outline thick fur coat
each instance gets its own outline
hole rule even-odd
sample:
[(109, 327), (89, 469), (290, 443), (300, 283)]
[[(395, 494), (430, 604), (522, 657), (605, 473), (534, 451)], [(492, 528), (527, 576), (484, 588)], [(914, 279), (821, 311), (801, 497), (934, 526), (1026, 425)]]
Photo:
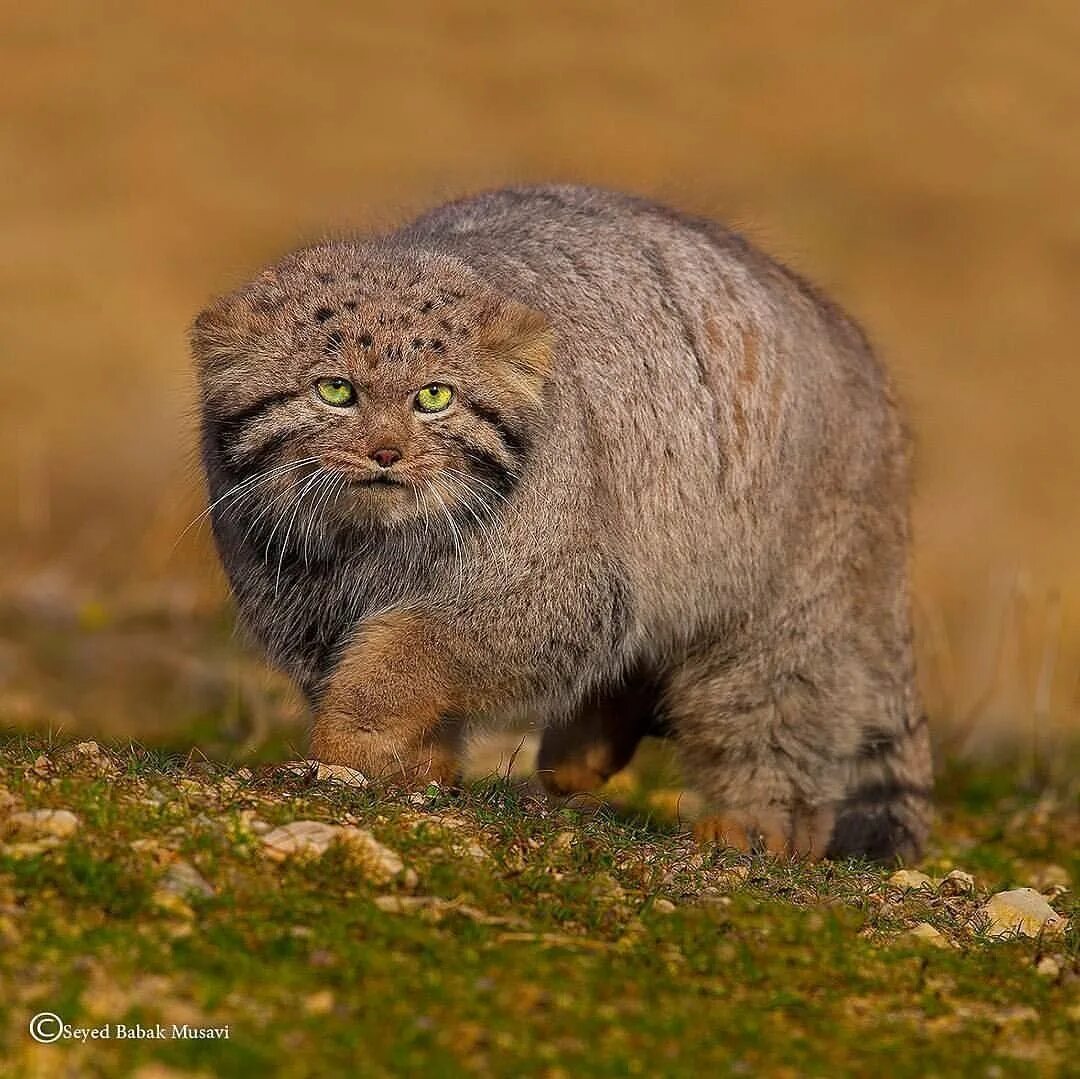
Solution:
[(810, 285), (724, 228), (642, 200), (586, 188), (545, 187), (502, 190), (444, 205), (391, 234), (300, 249), (200, 315), (193, 334), (204, 407), (203, 446), (216, 538), (245, 623), (313, 703), (315, 756), (390, 776), (452, 778), (464, 723), (526, 718), (545, 724), (540, 771), (553, 791), (590, 788), (626, 764), (643, 733), (667, 732), (679, 745), (686, 774), (710, 806), (702, 838), (790, 853), (914, 857), (926, 836), (931, 774), (927, 732), (916, 689), (908, 604), (908, 444), (889, 383), (858, 325)]

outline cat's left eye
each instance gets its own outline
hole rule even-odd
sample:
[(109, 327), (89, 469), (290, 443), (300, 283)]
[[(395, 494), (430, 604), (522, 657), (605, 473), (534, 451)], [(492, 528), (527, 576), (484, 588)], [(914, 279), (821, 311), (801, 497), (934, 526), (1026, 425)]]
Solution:
[(338, 378), (322, 378), (315, 382), (315, 391), (324, 403), (336, 407), (347, 407), (356, 402), (356, 394), (353, 384), (347, 380)]
[(453, 388), (448, 385), (440, 383), (433, 383), (420, 389), (417, 393), (415, 399), (415, 406), (418, 411), (429, 414), (441, 412), (448, 408), (453, 399), (454, 393)]

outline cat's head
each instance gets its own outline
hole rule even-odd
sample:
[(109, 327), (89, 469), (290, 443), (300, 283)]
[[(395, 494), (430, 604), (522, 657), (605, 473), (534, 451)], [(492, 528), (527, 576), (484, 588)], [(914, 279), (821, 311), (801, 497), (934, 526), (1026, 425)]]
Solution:
[(201, 313), (192, 333), (203, 406), (203, 448), (218, 516), (340, 523), (394, 528), (416, 520), (449, 521), (453, 527), (491, 515), (499, 500), (507, 498), (521, 475), (545, 407), (545, 387), (550, 361), (550, 333), (545, 319), (530, 308), (501, 296), (453, 259), (342, 243), (303, 250)]

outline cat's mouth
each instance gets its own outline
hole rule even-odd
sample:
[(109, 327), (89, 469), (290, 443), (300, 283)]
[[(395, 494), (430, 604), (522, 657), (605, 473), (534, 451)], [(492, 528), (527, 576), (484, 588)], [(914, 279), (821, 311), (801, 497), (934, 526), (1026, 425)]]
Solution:
[(326, 464), (344, 475), (352, 486), (378, 489), (408, 486), (407, 481), (401, 474), (385, 469), (374, 469), (367, 464), (341, 457), (326, 458)]
[(384, 486), (396, 487), (405, 485), (404, 481), (397, 477), (386, 474), (365, 474), (358, 476), (350, 476), (351, 482), (357, 485), (373, 487)]

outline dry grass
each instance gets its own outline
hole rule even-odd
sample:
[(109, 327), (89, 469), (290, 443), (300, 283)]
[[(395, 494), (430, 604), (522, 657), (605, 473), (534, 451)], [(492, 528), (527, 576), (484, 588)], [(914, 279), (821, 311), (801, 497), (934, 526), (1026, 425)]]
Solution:
[[(146, 645), (188, 715), (237, 694), (231, 646), (212, 649), (223, 592), (204, 537), (173, 542), (199, 505), (184, 328), (207, 296), (296, 241), (332, 229), (386, 222), (443, 195), (519, 179), (576, 178), (646, 191), (731, 220), (831, 289), (865, 321), (897, 374), (919, 437), (918, 574), (923, 670), (934, 717), (966, 746), (994, 743), (998, 726), (1020, 734), (1036, 772), (1080, 714), (1080, 566), (1075, 555), (1080, 439), (1073, 415), (1080, 388), (1073, 313), (1080, 276), (1080, 143), (1072, 136), (1080, 102), (1080, 11), (1065, 0), (953, 7), (833, 5), (826, 11), (767, 5), (562, 4), (513, 9), (476, 2), (300, 6), (270, 0), (254, 14), (238, 6), (54, 4), (5, 10), (0, 28), (0, 177), (0, 453), (0, 549), (7, 625), (0, 646), (0, 690), (14, 716), (133, 727), (170, 715), (174, 705), (149, 707), (129, 646), (151, 620), (164, 631)], [(199, 668), (220, 691), (185, 696)]]

